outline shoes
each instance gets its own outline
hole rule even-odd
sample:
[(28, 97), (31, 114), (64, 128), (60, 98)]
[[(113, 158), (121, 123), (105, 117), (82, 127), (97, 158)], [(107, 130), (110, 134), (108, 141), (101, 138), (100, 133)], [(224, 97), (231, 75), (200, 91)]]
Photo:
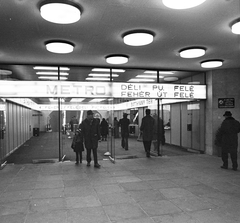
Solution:
[(90, 163), (87, 163), (87, 166), (90, 167)]
[(227, 169), (229, 168), (225, 166), (221, 166), (222, 169)]
[(100, 168), (102, 166), (99, 164), (95, 164), (94, 167), (96, 168)]
[(77, 165), (80, 163), (78, 161), (74, 163)]

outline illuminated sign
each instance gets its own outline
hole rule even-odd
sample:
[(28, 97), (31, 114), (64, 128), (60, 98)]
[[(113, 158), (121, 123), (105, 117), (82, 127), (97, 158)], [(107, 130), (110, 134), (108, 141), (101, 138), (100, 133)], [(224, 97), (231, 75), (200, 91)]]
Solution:
[(159, 99), (206, 99), (206, 85), (193, 85), (171, 84), (159, 84), (123, 83), (102, 82), (98, 83), (80, 82), (49, 81), (0, 81), (0, 97), (55, 97), (53, 98), (62, 97), (73, 97), (96, 98), (107, 98), (111, 97), (116, 98), (137, 98), (148, 99), (152, 98)]

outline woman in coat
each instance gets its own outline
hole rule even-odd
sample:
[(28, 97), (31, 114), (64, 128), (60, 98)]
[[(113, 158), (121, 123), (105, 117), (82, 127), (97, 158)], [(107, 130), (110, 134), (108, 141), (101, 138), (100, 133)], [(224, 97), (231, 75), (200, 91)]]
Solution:
[(108, 129), (108, 123), (105, 118), (103, 118), (100, 125), (102, 140), (103, 141), (107, 141)]

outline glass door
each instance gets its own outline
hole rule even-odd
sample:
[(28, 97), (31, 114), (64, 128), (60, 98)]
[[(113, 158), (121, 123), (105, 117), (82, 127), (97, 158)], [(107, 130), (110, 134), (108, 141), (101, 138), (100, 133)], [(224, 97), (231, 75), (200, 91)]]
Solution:
[(2, 99), (0, 99), (0, 165), (1, 169), (4, 162), (4, 158), (6, 151), (6, 139), (5, 135), (6, 125), (6, 118), (5, 101)]

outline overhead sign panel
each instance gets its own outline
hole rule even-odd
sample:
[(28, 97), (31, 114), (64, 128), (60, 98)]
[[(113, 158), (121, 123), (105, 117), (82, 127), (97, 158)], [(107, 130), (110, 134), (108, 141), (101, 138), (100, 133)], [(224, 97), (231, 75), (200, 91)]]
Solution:
[(122, 83), (102, 82), (98, 83), (86, 82), (42, 81), (0, 81), (0, 97), (69, 97), (99, 98), (107, 98), (111, 97), (116, 98), (146, 98), (175, 99), (206, 99), (206, 85), (193, 85), (171, 84), (162, 84), (126, 83)]

